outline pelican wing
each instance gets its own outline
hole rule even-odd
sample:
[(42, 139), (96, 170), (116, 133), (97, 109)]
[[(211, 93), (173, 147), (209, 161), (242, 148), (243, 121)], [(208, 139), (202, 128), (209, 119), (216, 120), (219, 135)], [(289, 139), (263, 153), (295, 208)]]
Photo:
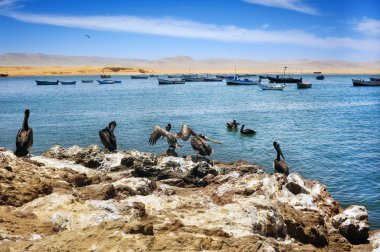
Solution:
[(218, 144), (224, 144), (222, 142), (209, 138), (205, 136), (205, 140), (208, 141)]
[(191, 138), (191, 145), (193, 149), (194, 150), (200, 154), (200, 155), (205, 156), (210, 156), (213, 152), (212, 148), (211, 148), (205, 140), (200, 137), (196, 135)]
[(111, 132), (109, 128), (104, 128), (104, 129), (99, 131), (99, 136), (103, 145), (108, 149), (108, 150), (113, 151), (117, 149), (116, 138), (112, 132)]
[(24, 130), (21, 128), (18, 132), (17, 136), (16, 137), (16, 151), (17, 155), (19, 155), (23, 156), (28, 154), (33, 144), (33, 132), (32, 128), (27, 129), (29, 130)]
[(175, 136), (164, 129), (158, 126), (155, 126), (155, 127), (151, 133), (149, 140), (150, 145), (152, 145), (156, 144), (157, 140), (161, 138), (163, 136), (167, 137), (168, 139), (172, 139), (176, 138)]
[(175, 137), (178, 139), (182, 139), (183, 141), (187, 141), (191, 136), (195, 134), (189, 126), (185, 124), (183, 124), (181, 128), (181, 131), (177, 133)]

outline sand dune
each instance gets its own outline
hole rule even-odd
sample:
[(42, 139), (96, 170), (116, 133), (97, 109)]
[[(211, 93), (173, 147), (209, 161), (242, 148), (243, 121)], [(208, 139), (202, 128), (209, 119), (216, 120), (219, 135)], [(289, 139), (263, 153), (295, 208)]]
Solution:
[(0, 55), (0, 73), (8, 73), (12, 76), (64, 75), (96, 75), (106, 72), (115, 75), (147, 73), (156, 73), (160, 74), (171, 73), (188, 73), (188, 72), (201, 74), (210, 73), (233, 73), (236, 64), (237, 73), (268, 73), (279, 74), (283, 72), (284, 66), (287, 66), (287, 73), (294, 74), (305, 74), (317, 71), (321, 71), (326, 74), (380, 74), (380, 61), (364, 62), (353, 62), (338, 60), (310, 60), (306, 59), (294, 60), (273, 60), (267, 61), (259, 60), (235, 59), (215, 58), (211, 59), (197, 60), (187, 56), (182, 56), (150, 60), (119, 58), (78, 56), (65, 56), (55, 55), (33, 54), (9, 53)]

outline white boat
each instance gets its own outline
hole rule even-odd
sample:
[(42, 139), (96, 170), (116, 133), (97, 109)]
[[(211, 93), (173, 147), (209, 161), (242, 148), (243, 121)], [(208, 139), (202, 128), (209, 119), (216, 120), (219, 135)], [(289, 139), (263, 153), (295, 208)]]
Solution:
[(159, 85), (166, 85), (181, 84), (185, 84), (185, 81), (180, 79), (174, 79), (170, 80), (166, 79), (162, 79), (158, 78), (158, 81)]
[(236, 75), (234, 76), (232, 77), (234, 78), (227, 78), (226, 80), (226, 84), (229, 85), (257, 85), (258, 83), (258, 81), (254, 81), (247, 79), (241, 79)]
[(260, 78), (258, 85), (262, 90), (283, 90), (285, 86), (285, 84), (281, 83), (270, 83), (269, 79), (265, 78)]

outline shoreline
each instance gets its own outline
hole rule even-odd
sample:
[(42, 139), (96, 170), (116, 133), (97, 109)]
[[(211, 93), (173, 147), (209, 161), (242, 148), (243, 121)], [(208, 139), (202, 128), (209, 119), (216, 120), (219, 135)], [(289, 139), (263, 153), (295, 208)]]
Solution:
[[(116, 75), (157, 74), (163, 75), (168, 74), (188, 74), (188, 68), (180, 67), (133, 67), (91, 66), (85, 66), (65, 67), (61, 66), (49, 67), (30, 67), (22, 66), (14, 67), (0, 66), (0, 73), (5, 73), (9, 74), (9, 77), (24, 77), (47, 76), (84, 76), (105, 74)], [(378, 69), (338, 69), (325, 69), (321, 72), (326, 75), (379, 75), (380, 73)], [(283, 73), (277, 69), (266, 68), (252, 69), (245, 68), (237, 70), (237, 74), (270, 74), (274, 75), (281, 74)], [(195, 69), (191, 71), (191, 74), (232, 74), (231, 69), (229, 68), (213, 68), (206, 71), (202, 69), (198, 70)], [(286, 74), (293, 75), (312, 75), (314, 70), (304, 70), (303, 73), (291, 71), (287, 71)]]
[[(0, 199), (0, 218), (7, 220), (1, 231), (0, 250), (22, 250), (26, 248), (36, 251), (43, 249), (59, 250), (86, 250), (95, 247), (100, 250), (121, 249), (126, 247), (147, 250), (165, 250), (168, 246), (174, 250), (217, 250), (224, 251), (260, 248), (270, 251), (314, 250), (325, 251), (339, 251), (343, 250), (368, 251), (380, 247), (380, 230), (369, 231), (368, 215), (364, 206), (352, 206), (342, 209), (339, 203), (333, 199), (325, 186), (317, 181), (309, 180), (294, 172), (288, 175), (266, 173), (257, 165), (243, 161), (229, 163), (219, 162), (212, 164), (190, 156), (174, 157), (130, 150), (121, 150), (111, 153), (94, 144), (88, 147), (73, 146), (66, 148), (54, 146), (41, 155), (18, 159), (10, 150), (0, 147), (0, 188), (7, 188)], [(108, 243), (115, 238), (118, 242)]]

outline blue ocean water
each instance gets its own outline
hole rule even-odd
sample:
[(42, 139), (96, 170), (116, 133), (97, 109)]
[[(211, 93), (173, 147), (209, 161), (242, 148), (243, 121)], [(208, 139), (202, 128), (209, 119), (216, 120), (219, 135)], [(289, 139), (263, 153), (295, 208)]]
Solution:
[[(172, 122), (172, 131), (178, 131), (183, 123), (189, 124), (195, 131), (223, 142), (223, 145), (213, 145), (215, 153), (210, 157), (217, 160), (232, 161), (243, 159), (253, 162), (272, 172), (272, 161), (276, 154), (271, 142), (275, 140), (279, 142), (291, 171), (297, 172), (306, 178), (320, 181), (328, 186), (329, 193), (345, 207), (352, 204), (365, 205), (369, 212), (371, 228), (380, 228), (380, 87), (352, 87), (351, 78), (368, 78), (368, 76), (336, 75), (327, 75), (325, 81), (314, 80), (314, 76), (303, 76), (305, 81), (311, 81), (314, 86), (310, 89), (298, 90), (294, 84), (290, 84), (282, 91), (262, 91), (256, 86), (228, 86), (224, 83), (187, 83), (183, 85), (158, 86), (156, 77), (145, 80), (133, 80), (128, 76), (114, 77), (121, 80), (123, 84), (99, 85), (95, 83), (80, 83), (81, 79), (98, 79), (98, 76), (73, 77), (16, 77), (0, 78), (0, 145), (10, 149), (14, 149), (16, 134), (22, 123), (24, 108), (31, 109), (30, 124), (34, 132), (33, 155), (40, 154), (56, 144), (64, 146), (100, 144), (98, 131), (106, 126), (112, 119), (118, 123), (115, 133), (120, 149), (131, 149), (159, 153), (164, 152), (167, 147), (166, 141), (160, 141), (154, 146), (150, 146), (148, 140), (151, 131), (155, 125), (165, 126), (167, 122)], [(257, 131), (254, 137), (242, 137), (239, 132), (226, 131), (225, 123), (233, 119)], [(78, 84), (74, 86), (37, 86), (34, 79), (65, 80), (77, 80)], [(183, 148), (179, 151), (180, 155), (194, 155), (189, 143), (183, 143)]]

